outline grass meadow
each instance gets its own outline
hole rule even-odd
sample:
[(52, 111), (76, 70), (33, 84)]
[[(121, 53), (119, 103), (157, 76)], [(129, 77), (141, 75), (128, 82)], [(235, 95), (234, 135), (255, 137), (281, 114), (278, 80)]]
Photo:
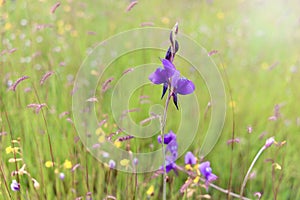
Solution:
[[(162, 199), (162, 176), (155, 171), (146, 173), (128, 173), (111, 169), (108, 162), (100, 162), (88, 152), (77, 134), (72, 111), (72, 96), (75, 92), (74, 83), (78, 70), (90, 51), (99, 43), (119, 33), (145, 26), (158, 27), (170, 29), (178, 22), (180, 31), (209, 51), (215, 50), (219, 52), (212, 56), (225, 84), (226, 96), (226, 118), (221, 136), (212, 150), (203, 160), (210, 161), (213, 172), (219, 178), (212, 183), (239, 195), (243, 180), (252, 161), (259, 150), (271, 136), (277, 141), (261, 155), (254, 166), (242, 196), (252, 199), (267, 199), (290, 200), (300, 199), (300, 159), (298, 150), (300, 129), (299, 94), (300, 66), (300, 5), (298, 1), (268, 0), (247, 1), (243, 0), (225, 1), (215, 0), (163, 1), (153, 0), (149, 1), (141, 0), (128, 11), (129, 0), (114, 1), (110, 0), (86, 1), (67, 0), (59, 2), (47, 0), (30, 1), (26, 0), (0, 0), (0, 134), (0, 178), (0, 199)], [(138, 64), (155, 62), (159, 65), (159, 57), (164, 57), (165, 51), (142, 50), (118, 58), (105, 72), (97, 87), (94, 102), (99, 122), (105, 120), (97, 129), (107, 137), (112, 136), (111, 142), (119, 148), (135, 152), (150, 152), (160, 147), (156, 139), (159, 134), (145, 139), (134, 138), (119, 142), (118, 127), (110, 113), (112, 88), (125, 70)], [(172, 170), (168, 175), (166, 190), (167, 199), (236, 199), (210, 186), (207, 191), (202, 181), (195, 181), (183, 192), (179, 192), (189, 176), (180, 170), (177, 175)], [(174, 59), (186, 77), (193, 80), (196, 86), (195, 94), (198, 98), (200, 122), (196, 137), (188, 150), (197, 155), (209, 125), (210, 110), (207, 106), (210, 101), (210, 95), (203, 79), (189, 70), (187, 62)], [(139, 108), (139, 112), (133, 112), (129, 115), (137, 122), (149, 117), (148, 110), (153, 103), (164, 106), (164, 100), (160, 100), (161, 87), (153, 84), (148, 84), (139, 88), (130, 96), (129, 109)], [(174, 105), (170, 104), (166, 129), (176, 131), (180, 125), (180, 116)], [(184, 168), (184, 154), (177, 159), (176, 164)], [(19, 192), (11, 187), (14, 179), (20, 184)], [(111, 77), (108, 88), (103, 92), (103, 83)], [(147, 103), (141, 104), (140, 96), (146, 96)], [(234, 136), (235, 141), (232, 145), (227, 143)], [(97, 69), (90, 72), (98, 76)], [(166, 37), (166, 50), (169, 44)], [(183, 52), (188, 50), (178, 49)]]

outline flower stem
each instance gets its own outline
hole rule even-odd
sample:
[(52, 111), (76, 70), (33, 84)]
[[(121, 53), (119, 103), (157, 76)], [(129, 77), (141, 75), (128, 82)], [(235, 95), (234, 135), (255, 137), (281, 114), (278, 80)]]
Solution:
[[(229, 195), (236, 198), (239, 198), (243, 200), (250, 200), (249, 198), (245, 197), (244, 197), (241, 195), (239, 195), (235, 193), (231, 192), (228, 190), (222, 188), (214, 184), (211, 183), (208, 185), (215, 189), (221, 192)], [(206, 181), (205, 180), (201, 178), (202, 181)]]
[[(212, 183), (208, 182), (209, 183), (207, 184), (211, 187), (223, 193), (228, 194), (228, 195), (233, 197), (242, 199), (243, 200), (252, 200), (248, 198), (232, 192), (227, 189), (222, 188)], [(198, 176), (195, 172), (191, 171), (188, 171), (183, 168), (184, 167), (177, 166), (177, 170), (183, 171), (185, 173), (189, 175), (192, 179), (189, 180), (193, 180)], [(201, 178), (200, 176), (200, 180), (205, 183), (206, 182), (205, 178)]]
[(170, 101), (171, 95), (171, 91), (169, 90), (168, 98), (166, 100), (163, 115), (160, 121), (161, 135), (162, 140), (161, 144), (162, 144), (163, 166), (163, 172), (164, 170), (163, 177), (163, 200), (166, 200), (166, 175), (167, 177), (166, 168), (165, 158), (164, 141), (164, 130), (166, 125), (167, 115), (168, 106)]
[(255, 164), (259, 157), (266, 148), (265, 145), (259, 150), (259, 151), (256, 155), (251, 164), (247, 172), (245, 177), (244, 178), (240, 191), (240, 196), (242, 196), (244, 191), (244, 189), (248, 180), (250, 173)]

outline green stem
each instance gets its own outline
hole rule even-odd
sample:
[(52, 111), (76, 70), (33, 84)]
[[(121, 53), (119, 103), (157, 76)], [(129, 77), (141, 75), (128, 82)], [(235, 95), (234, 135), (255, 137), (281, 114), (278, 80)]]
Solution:
[(250, 173), (255, 164), (259, 157), (266, 148), (265, 145), (259, 150), (259, 151), (256, 155), (251, 164), (247, 172), (245, 177), (244, 178), (240, 191), (240, 196), (243, 196), (244, 189), (248, 180)]
[(167, 97), (164, 109), (163, 116), (160, 123), (161, 130), (161, 134), (162, 142), (161, 141), (162, 147), (163, 163), (163, 172), (164, 170), (163, 177), (163, 200), (166, 200), (166, 175), (167, 177), (166, 168), (165, 158), (164, 141), (164, 130), (166, 125), (167, 115), (168, 106), (170, 101), (171, 96), (171, 92), (169, 89), (168, 99)]

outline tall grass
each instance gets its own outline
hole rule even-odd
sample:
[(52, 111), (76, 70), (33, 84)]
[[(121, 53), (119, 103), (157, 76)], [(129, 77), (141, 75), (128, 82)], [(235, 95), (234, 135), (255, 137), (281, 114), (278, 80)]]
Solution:
[[(27, 1), (0, 1), (0, 78), (1, 82), (0, 93), (1, 98), (0, 135), (1, 162), (0, 199), (90, 199), (132, 199), (161, 198), (161, 178), (154, 173), (132, 174), (114, 170), (92, 157), (82, 144), (78, 136), (72, 120), (71, 100), (76, 73), (87, 54), (96, 44), (117, 33), (139, 27), (142, 22), (150, 22), (159, 27), (170, 28), (178, 21), (182, 32), (189, 35), (208, 50), (217, 50), (223, 59), (215, 55), (214, 59), (222, 74), (226, 70), (231, 92), (228, 98), (228, 113), (222, 134), (215, 148), (205, 159), (212, 163), (214, 173), (219, 177), (215, 184), (236, 193), (240, 192), (242, 182), (253, 159), (267, 138), (274, 136), (277, 141), (287, 141), (285, 145), (274, 147), (262, 154), (253, 169), (243, 193), (247, 197), (254, 199), (254, 192), (260, 192), (263, 199), (298, 199), (300, 186), (298, 164), (300, 160), (297, 152), (300, 117), (298, 112), (299, 88), (299, 19), (299, 3), (295, 1), (232, 1), (228, 2), (218, 1), (140, 1), (129, 12), (125, 12), (130, 1), (65, 1), (51, 14), (51, 8), (56, 2), (44, 0), (31, 2)], [(186, 173), (169, 173), (167, 185), (167, 199), (205, 199), (207, 193), (213, 199), (229, 199), (233, 198), (210, 187), (208, 191), (197, 185), (183, 195), (179, 191), (187, 178)], [(205, 113), (210, 98), (204, 81), (188, 70), (188, 64), (179, 60), (177, 64), (182, 64), (181, 70), (196, 82), (200, 109), (202, 118), (198, 134), (189, 150), (198, 153), (203, 138), (202, 134), (208, 127), (210, 112)], [(157, 62), (159, 56), (164, 57), (164, 51), (159, 55), (157, 51), (141, 51), (115, 61), (110, 69), (105, 72), (104, 78), (113, 77), (117, 80), (127, 67), (132, 67), (138, 63)], [(101, 127), (106, 135), (117, 132), (118, 128), (109, 114), (109, 88), (104, 95), (97, 96), (98, 101), (97, 106), (99, 121), (107, 118), (107, 123)], [(159, 148), (155, 137), (141, 141), (135, 138), (120, 143), (122, 148), (137, 152), (148, 152)], [(141, 105), (138, 96), (149, 95), (149, 101), (159, 103), (160, 88), (146, 86), (137, 90), (130, 101), (130, 107), (134, 108)], [(139, 122), (147, 117), (148, 104), (142, 104), (140, 114), (133, 113), (129, 114)], [(231, 123), (234, 119), (234, 137), (239, 139), (240, 143), (234, 143), (234, 150), (226, 143), (232, 136), (233, 128)], [(175, 116), (165, 129), (177, 129), (180, 118)], [(20, 193), (12, 191), (10, 185), (15, 178), (21, 185)], [(275, 120), (269, 120), (277, 103), (280, 107), (280, 116)], [(29, 175), (12, 176), (12, 172), (20, 170), (24, 164)], [(39, 113), (33, 108), (28, 108), (28, 104), (44, 104)], [(30, 78), (19, 82), (14, 91), (9, 89), (23, 75)], [(20, 148), (16, 151), (6, 153), (8, 146)], [(154, 189), (152, 196), (146, 193), (152, 185)], [(12, 159), (23, 158), (21, 162), (8, 162)], [(180, 158), (176, 164), (183, 165), (184, 159)], [(36, 179), (40, 186), (35, 185), (31, 178)], [(48, 72), (54, 72), (51, 76), (44, 78)], [(246, 130), (249, 126), (253, 129), (251, 133)], [(120, 136), (114, 135), (113, 142)], [(233, 107), (235, 115), (230, 115)], [(177, 112), (172, 107), (169, 112)], [(112, 87), (117, 81), (112, 81)]]

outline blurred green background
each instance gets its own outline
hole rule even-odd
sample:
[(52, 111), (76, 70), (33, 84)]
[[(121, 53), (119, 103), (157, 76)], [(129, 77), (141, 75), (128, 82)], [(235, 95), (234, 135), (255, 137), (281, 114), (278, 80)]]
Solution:
[[(91, 156), (78, 140), (76, 131), (71, 121), (72, 91), (76, 73), (87, 54), (100, 42), (118, 33), (140, 27), (145, 23), (154, 27), (171, 28), (178, 21), (180, 32), (186, 34), (209, 51), (218, 50), (218, 54), (213, 57), (225, 80), (227, 75), (229, 81), (225, 83), (228, 100), (228, 112), (223, 132), (215, 148), (205, 159), (210, 161), (214, 172), (220, 178), (214, 183), (226, 189), (231, 178), (232, 191), (238, 193), (245, 174), (253, 158), (268, 137), (274, 136), (277, 141), (286, 141), (286, 145), (272, 147), (263, 154), (254, 168), (255, 173), (246, 185), (245, 196), (253, 199), (255, 191), (263, 194), (262, 199), (300, 199), (300, 177), (298, 164), (300, 160), (297, 148), (299, 144), (300, 117), (298, 104), (300, 97), (299, 84), (300, 1), (266, 0), (246, 1), (242, 0), (230, 1), (197, 0), (181, 1), (150, 1), (142, 0), (127, 13), (126, 9), (131, 1), (77, 1), (71, 0), (63, 1), (53, 14), (49, 11), (56, 2), (44, 0), (34, 1), (0, 1), (0, 76), (1, 114), (0, 118), (1, 138), (1, 199), (13, 198), (46, 199), (73, 199), (86, 196), (89, 191), (94, 199), (105, 199), (109, 194), (119, 199), (147, 199), (146, 190), (154, 184), (154, 199), (160, 199), (160, 178), (151, 179), (152, 173), (135, 175), (110, 170)], [(25, 163), (27, 171), (40, 183), (40, 189), (36, 190), (28, 177), (21, 176), (21, 193), (12, 192), (9, 187), (12, 180), (11, 172), (15, 170), (16, 165), (7, 161), (14, 155), (6, 152), (12, 140), (19, 138), (22, 151), (18, 156), (23, 158), (18, 167)], [(180, 194), (179, 190), (187, 178), (185, 174), (176, 175), (172, 172), (168, 186), (168, 199), (189, 198)], [(200, 110), (204, 111), (209, 100), (205, 85), (200, 85), (204, 92), (196, 91), (201, 101)], [(48, 104), (42, 113), (37, 114), (26, 105), (39, 102)], [(235, 134), (240, 140), (233, 150), (225, 142), (231, 138), (233, 130), (232, 125), (235, 121)], [(31, 78), (20, 83), (15, 92), (8, 90), (9, 86), (24, 74)], [(227, 196), (211, 188), (208, 192), (212, 199), (226, 199)], [(272, 115), (275, 105), (280, 105), (280, 116), (275, 122), (268, 119)], [(199, 199), (206, 191), (198, 186), (190, 199)], [(38, 84), (41, 78), (48, 71), (56, 72), (42, 85)], [(110, 120), (104, 130), (107, 134), (118, 130)], [(193, 144), (190, 150), (194, 152), (199, 151), (199, 137)], [(52, 154), (57, 167), (46, 167), (45, 163), (51, 160)], [(104, 108), (109, 105), (100, 95), (98, 103)], [(151, 94), (153, 87), (145, 86), (145, 94)], [(72, 170), (67, 166), (68, 161), (78, 168)], [(104, 109), (98, 114), (100, 119), (107, 113)], [(147, 61), (147, 57), (135, 56), (135, 59)], [(59, 179), (59, 173), (64, 173), (66, 177), (63, 181)], [(204, 128), (208, 126), (208, 122), (204, 120), (200, 122)], [(161, 87), (155, 86), (154, 90), (158, 92), (158, 100)], [(131, 59), (124, 59), (118, 62), (129, 63)], [(246, 131), (249, 125), (253, 130), (251, 134)], [(281, 170), (275, 169), (275, 163), (281, 166)], [(51, 139), (52, 151), (49, 150), (49, 138)], [(108, 73), (121, 74), (123, 70)], [(231, 112), (233, 106), (235, 111), (233, 119)], [(64, 112), (69, 112), (66, 116), (58, 116)], [(184, 159), (180, 158), (178, 163), (182, 164)], [(232, 176), (230, 172), (232, 160)], [(152, 101), (157, 97), (151, 96)], [(165, 56), (163, 51), (160, 57)], [(136, 179), (138, 187), (134, 184)]]

